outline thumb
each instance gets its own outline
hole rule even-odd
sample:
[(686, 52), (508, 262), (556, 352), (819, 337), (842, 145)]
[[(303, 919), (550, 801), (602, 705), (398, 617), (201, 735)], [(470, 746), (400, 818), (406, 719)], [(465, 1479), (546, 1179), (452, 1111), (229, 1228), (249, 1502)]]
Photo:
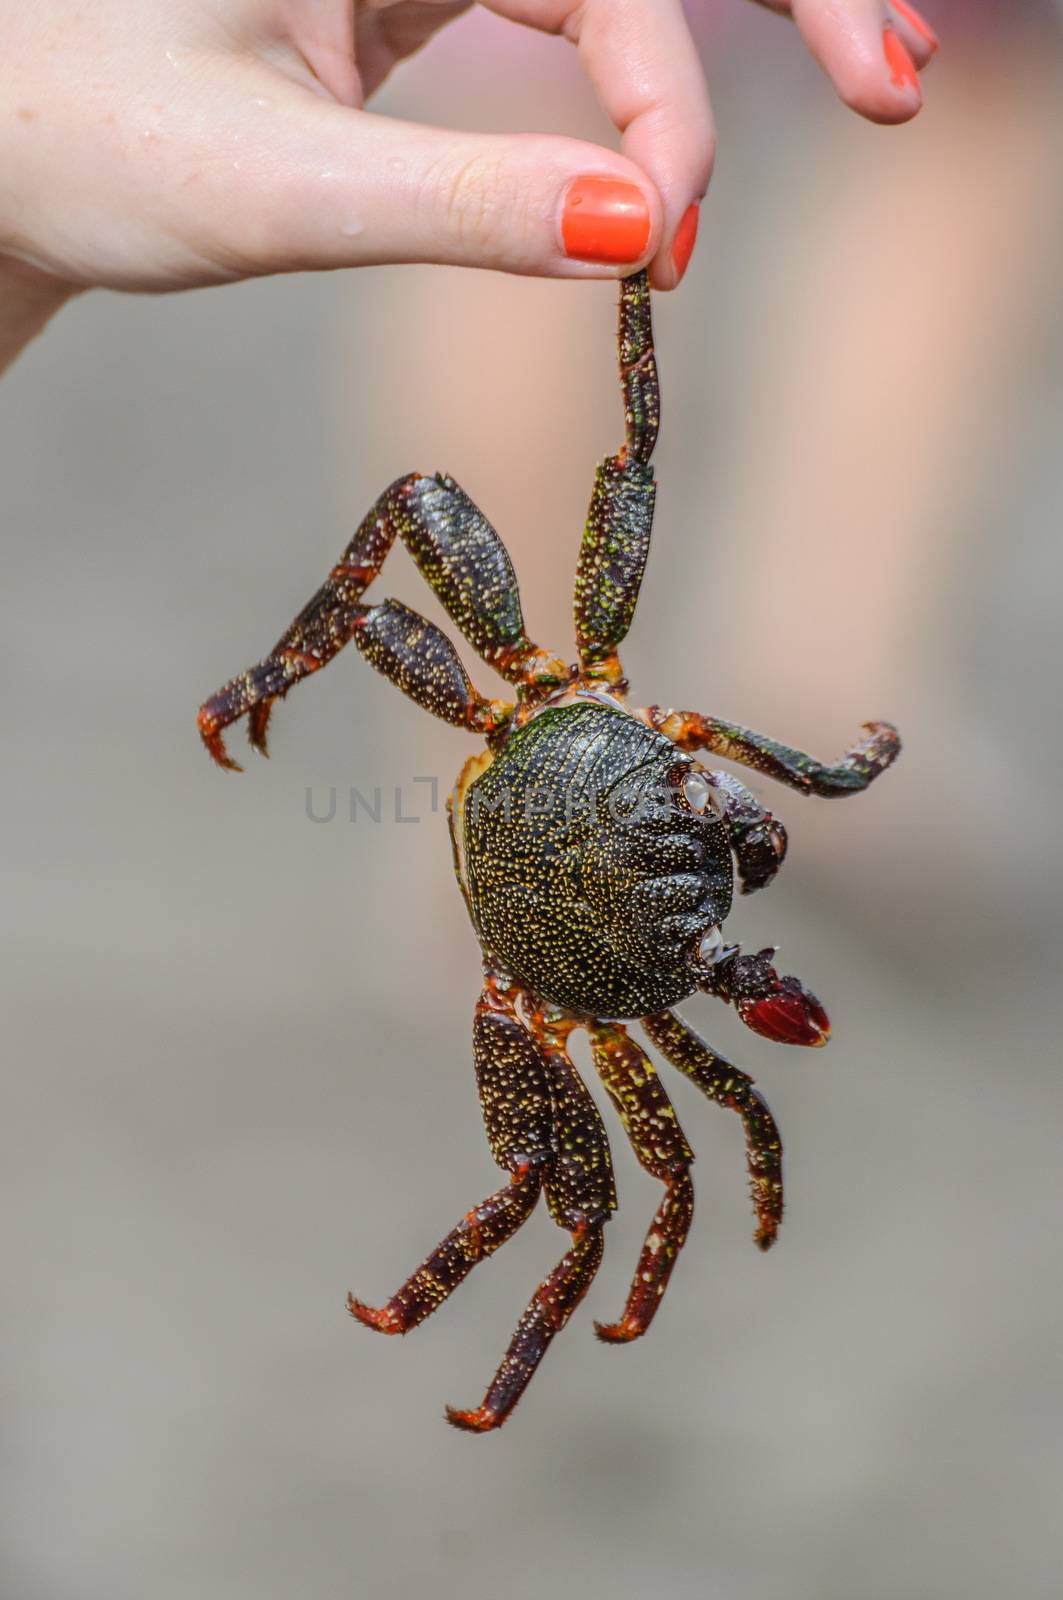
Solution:
[(245, 256), (250, 271), (267, 272), (409, 262), (465, 265), (533, 275), (564, 277), (618, 277), (646, 264), (661, 247), (663, 205), (653, 184), (632, 161), (603, 147), (558, 136), (470, 134), (417, 125), (341, 106), (297, 91), (273, 106), (261, 161), (242, 161), (238, 192), (223, 210), (227, 252)]

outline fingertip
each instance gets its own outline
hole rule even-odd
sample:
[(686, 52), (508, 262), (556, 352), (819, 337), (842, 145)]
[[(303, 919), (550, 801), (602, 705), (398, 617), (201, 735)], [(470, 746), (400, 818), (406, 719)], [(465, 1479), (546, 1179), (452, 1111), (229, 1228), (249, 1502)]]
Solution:
[(840, 24), (836, 9), (822, 0), (794, 0), (793, 16), (809, 48), (830, 79), (843, 103), (872, 122), (889, 125), (910, 121), (922, 108), (922, 95), (916, 62), (887, 8), (876, 0), (862, 0)]
[(676, 231), (672, 246), (672, 260), (679, 282), (685, 273), (695, 246), (699, 223), (700, 210), (698, 202), (692, 202), (685, 212)]
[(882, 33), (877, 56), (867, 60), (847, 64), (845, 69), (832, 77), (836, 91), (845, 105), (868, 120), (881, 125), (897, 125), (911, 120), (923, 107), (922, 93), (914, 63), (895, 31), (887, 26)]
[(886, 72), (876, 63), (868, 74), (857, 99), (848, 102), (854, 110), (875, 122), (886, 125), (894, 125), (911, 120), (923, 107), (922, 93), (916, 66), (910, 53), (897, 31), (888, 22), (882, 30), (882, 57)]
[(921, 93), (917, 91), (891, 95), (876, 88), (862, 94), (850, 95), (839, 91), (839, 97), (848, 108), (869, 122), (882, 126), (898, 126), (914, 119), (922, 109), (923, 103)]
[(559, 248), (565, 260), (629, 273), (650, 261), (660, 248), (663, 220), (660, 197), (632, 165), (630, 173), (593, 172), (577, 174), (564, 183), (560, 197), (558, 225)]
[(647, 115), (625, 135), (624, 149), (657, 186), (663, 201), (663, 228), (658, 249), (654, 252), (649, 269), (653, 288), (668, 291), (678, 286), (687, 268), (696, 240), (698, 209), (709, 187), (715, 159), (715, 127), (706, 97), (698, 114), (679, 128)]
[(680, 0), (583, 0), (578, 11), (578, 45), (582, 61), (608, 114), (623, 136), (622, 151), (651, 182), (662, 203), (661, 230), (652, 242), (648, 263), (653, 287), (667, 290), (679, 283), (685, 263), (677, 267), (674, 248), (692, 203), (700, 201), (708, 187), (716, 147), (714, 122), (701, 60)]
[(684, 277), (695, 247), (700, 217), (700, 202), (694, 200), (685, 210), (675, 231), (669, 246), (661, 251), (651, 267), (650, 280), (655, 289), (669, 291), (677, 287)]
[(940, 47), (940, 40), (936, 32), (924, 16), (905, 0), (889, 0), (889, 11), (893, 25), (903, 40), (919, 71), (924, 70)]

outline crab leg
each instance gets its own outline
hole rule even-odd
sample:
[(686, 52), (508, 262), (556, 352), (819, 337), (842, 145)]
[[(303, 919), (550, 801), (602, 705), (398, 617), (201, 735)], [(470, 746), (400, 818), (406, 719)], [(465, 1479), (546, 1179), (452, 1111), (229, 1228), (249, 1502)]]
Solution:
[(474, 1057), (481, 1106), (491, 1151), (498, 1165), (510, 1172), (510, 1182), (469, 1212), (382, 1308), (371, 1308), (350, 1294), (347, 1308), (363, 1324), (389, 1334), (405, 1333), (417, 1326), (444, 1302), (478, 1262), (494, 1252), (521, 1226), (535, 1206), (552, 1153), (553, 1125), (550, 1091), (542, 1052), (529, 1031), (520, 1022), (508, 998), (489, 982), (478, 1003), (474, 1023)]
[(594, 1323), (597, 1336), (607, 1343), (630, 1342), (647, 1331), (659, 1305), (692, 1221), (694, 1199), (689, 1167), (694, 1157), (649, 1057), (621, 1025), (600, 1023), (588, 1028), (595, 1065), (602, 1082), (617, 1109), (635, 1155), (643, 1169), (663, 1182), (666, 1189), (649, 1229), (623, 1313), (617, 1324)]
[[(549, 686), (564, 679), (566, 666), (529, 640), (524, 630), (517, 582), (508, 553), (492, 526), (452, 479), (411, 474), (394, 482), (365, 517), (331, 573), (263, 662), (229, 683), (200, 709), (199, 727), (209, 752), (222, 766), (235, 766), (224, 753), (223, 728), (247, 713), (250, 743), (264, 754), (271, 705), (302, 678), (320, 669), (365, 626), (372, 633), (377, 624), (366, 622), (367, 609), (359, 604), (365, 591), (378, 574), (397, 536), (403, 541), (432, 589), (477, 652), (506, 678), (518, 685)], [(439, 630), (423, 622), (431, 646), (439, 655)], [(393, 635), (396, 625), (395, 614), (384, 614), (379, 627)], [(447, 710), (446, 720), (458, 720)]]
[(901, 748), (898, 730), (887, 722), (864, 723), (866, 736), (854, 744), (837, 764), (829, 765), (738, 725), (692, 712), (651, 707), (635, 713), (686, 751), (706, 749), (721, 757), (750, 767), (803, 793), (826, 797), (838, 797), (862, 791), (895, 760)]
[(656, 445), (660, 422), (660, 393), (653, 342), (650, 286), (647, 272), (644, 270), (621, 281), (618, 323), (618, 352), (625, 413), (625, 457), (644, 463), (648, 462)]
[(266, 755), (266, 729), (273, 700), (284, 697), (297, 682), (320, 669), (351, 640), (372, 665), (419, 705), (454, 725), (490, 736), (507, 725), (512, 709), (507, 703), (486, 699), (474, 689), (451, 642), (434, 624), (396, 600), (387, 600), (372, 607), (355, 603), (330, 611), (305, 611), (268, 659), (226, 684), (202, 706), (197, 718), (201, 736), (214, 761), (228, 769), (241, 770), (227, 753), (223, 738), (224, 729), (247, 712), (250, 743)]
[(754, 1239), (761, 1249), (768, 1249), (775, 1240), (783, 1214), (782, 1149), (781, 1138), (769, 1108), (749, 1076), (734, 1068), (671, 1011), (665, 1011), (643, 1018), (641, 1024), (657, 1048), (714, 1102), (739, 1113), (744, 1123), (752, 1197), (758, 1224)]
[(588, 1289), (602, 1259), (604, 1222), (617, 1203), (606, 1134), (599, 1113), (568, 1055), (565, 1039), (573, 1024), (550, 1026), (539, 1016), (531, 1024), (546, 1054), (553, 1110), (556, 1155), (545, 1175), (544, 1185), (551, 1214), (558, 1225), (572, 1232), (573, 1245), (550, 1275), (539, 1286), (519, 1322), (509, 1346), (480, 1406), (470, 1411), (446, 1407), (446, 1418), (457, 1428), (482, 1433), (501, 1426), (517, 1404), (555, 1335), (563, 1328)]
[(788, 841), (785, 828), (736, 777), (724, 770), (705, 773), (706, 781), (711, 785), (719, 811), (726, 826), (743, 893), (747, 894), (767, 886), (775, 877), (786, 855)]
[(649, 284), (645, 271), (621, 281), (618, 348), (627, 438), (619, 453), (599, 464), (580, 552), (575, 583), (574, 610), (581, 669), (589, 676), (619, 686), (624, 676), (615, 650), (630, 629), (649, 552), (656, 485), (649, 462), (658, 435), (660, 398), (652, 335)]
[(517, 579), (508, 551), (490, 522), (455, 481), (447, 475), (423, 476), (414, 474), (389, 490), (392, 523), (429, 585), (469, 643), (484, 660), (512, 684), (551, 687), (567, 678), (566, 664), (532, 642), (525, 632)]
[(446, 1419), (458, 1429), (481, 1433), (500, 1427), (518, 1403), (555, 1334), (561, 1330), (586, 1293), (601, 1262), (604, 1246), (603, 1231), (601, 1223), (573, 1230), (573, 1245), (550, 1275), (539, 1286), (519, 1322), (505, 1356), (480, 1406), (470, 1411), (446, 1406)]
[(420, 1324), (448, 1298), (477, 1263), (496, 1251), (522, 1225), (536, 1205), (542, 1185), (542, 1164), (529, 1162), (512, 1174), (510, 1182), (470, 1210), (383, 1307), (372, 1308), (349, 1293), (347, 1304), (351, 1315), (364, 1325), (386, 1334), (405, 1334)]

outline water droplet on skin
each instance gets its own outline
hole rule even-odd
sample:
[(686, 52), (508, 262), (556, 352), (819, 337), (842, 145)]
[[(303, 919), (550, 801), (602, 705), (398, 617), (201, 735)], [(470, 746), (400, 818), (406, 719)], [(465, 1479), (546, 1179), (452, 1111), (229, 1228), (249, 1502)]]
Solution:
[(351, 217), (341, 223), (339, 232), (346, 237), (354, 237), (364, 232), (365, 226), (364, 222), (360, 218)]
[(253, 104), (260, 108), (265, 108), (270, 106), (272, 102), (268, 97), (262, 96), (255, 96), (253, 99)]
[(406, 165), (405, 160), (397, 156), (388, 157), (388, 166), (393, 172), (397, 173), (404, 172)]

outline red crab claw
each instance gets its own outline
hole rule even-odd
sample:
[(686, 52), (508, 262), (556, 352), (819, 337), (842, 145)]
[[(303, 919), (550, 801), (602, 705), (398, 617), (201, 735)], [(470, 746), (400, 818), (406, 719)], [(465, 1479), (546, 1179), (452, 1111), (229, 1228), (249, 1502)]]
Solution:
[(813, 1047), (825, 1045), (831, 1033), (829, 1020), (821, 1003), (796, 977), (779, 975), (771, 963), (776, 950), (770, 946), (752, 955), (744, 955), (733, 945), (720, 961), (703, 965), (701, 987), (734, 1005), (740, 1017), (750, 1029), (776, 1042)]
[(821, 1047), (827, 1043), (831, 1032), (830, 1023), (822, 1004), (793, 977), (780, 978), (778, 991), (759, 998), (736, 999), (736, 1008), (742, 1020), (751, 1030), (777, 1042), (812, 1047)]

